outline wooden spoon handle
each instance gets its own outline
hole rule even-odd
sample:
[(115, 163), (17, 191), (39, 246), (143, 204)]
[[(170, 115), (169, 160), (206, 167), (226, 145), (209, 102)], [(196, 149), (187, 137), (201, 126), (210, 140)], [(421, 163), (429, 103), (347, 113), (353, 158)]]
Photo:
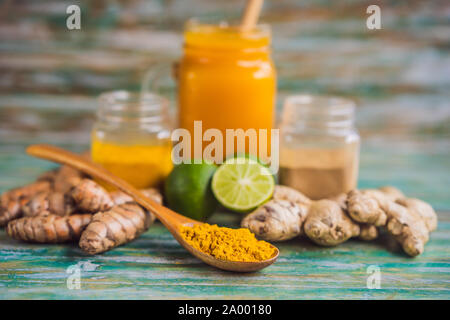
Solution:
[(180, 224), (191, 223), (198, 223), (198, 221), (193, 220), (179, 214), (167, 208), (148, 198), (137, 189), (127, 182), (122, 179), (115, 176), (101, 166), (90, 161), (76, 154), (54, 146), (41, 144), (29, 146), (26, 150), (28, 154), (40, 158), (63, 164), (66, 164), (87, 174), (102, 180), (126, 193), (132, 197), (135, 201), (146, 209), (150, 211), (173, 233), (172, 228), (178, 229)]

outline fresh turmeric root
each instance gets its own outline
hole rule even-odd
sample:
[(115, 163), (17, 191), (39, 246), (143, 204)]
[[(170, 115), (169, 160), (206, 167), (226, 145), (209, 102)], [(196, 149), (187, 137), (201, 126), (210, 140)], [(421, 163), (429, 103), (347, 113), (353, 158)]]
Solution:
[(33, 197), (24, 204), (23, 203), (22, 209), (23, 215), (27, 217), (42, 215), (48, 215), (52, 214), (60, 216), (64, 216), (69, 215), (75, 213), (76, 209), (72, 200), (68, 195), (60, 192), (50, 192), (46, 191), (38, 194)]
[(137, 204), (129, 203), (125, 203), (114, 207), (107, 211), (98, 213), (94, 215), (91, 222), (81, 236), (79, 243), (80, 248), (87, 253), (92, 255), (100, 253), (129, 242), (133, 240), (148, 229), (155, 219), (153, 215), (145, 210)]
[[(134, 202), (133, 198), (127, 194), (121, 191), (117, 190), (110, 193), (110, 195), (115, 205), (118, 205), (123, 204), (129, 202)], [(157, 202), (157, 203), (162, 204), (163, 199), (161, 194), (157, 189), (151, 188), (146, 188), (148, 189), (144, 189), (140, 190), (145, 196), (152, 199)]]
[(102, 187), (94, 181), (86, 178), (82, 178), (78, 175), (74, 175), (73, 171), (62, 168), (64, 174), (69, 174), (68, 179), (72, 181), (63, 183), (62, 179), (59, 183), (59, 188), (68, 191), (64, 192), (51, 188), (38, 193), (23, 203), (21, 209), (24, 216), (28, 216), (47, 215), (52, 214), (60, 216), (70, 215), (76, 213), (96, 213), (100, 211), (108, 210), (114, 206), (114, 202), (111, 195)]
[[(110, 193), (96, 182), (90, 179), (82, 179), (70, 192), (70, 196), (73, 200), (78, 211), (89, 213), (95, 213), (111, 209), (114, 205), (118, 205), (134, 201), (131, 197), (123, 192), (118, 190), (110, 192)], [(162, 203), (162, 197), (158, 190), (151, 188), (140, 190), (143, 194), (159, 203)]]
[(70, 191), (70, 195), (74, 202), (77, 209), (81, 212), (92, 213), (96, 213), (102, 211), (108, 210), (114, 206), (113, 200), (108, 192), (101, 186), (93, 180), (89, 179), (83, 179)]
[[(108, 192), (93, 180), (87, 178), (77, 171), (67, 166), (63, 166), (59, 169), (48, 172), (41, 176), (38, 181), (27, 186), (9, 191), (2, 195), (2, 205), (8, 204), (7, 210), (2, 209), (0, 217), (5, 224), (9, 221), (7, 232), (13, 238), (29, 242), (56, 243), (79, 240), (83, 231), (89, 223), (93, 222), (80, 245), (88, 252), (93, 253), (101, 252), (132, 240), (148, 229), (155, 218), (135, 203), (131, 197), (120, 191)], [(155, 189), (140, 190), (147, 196), (152, 198), (159, 203), (162, 203), (162, 195)], [(95, 236), (99, 242), (95, 243)], [(23, 218), (16, 219), (23, 215)], [(106, 234), (101, 233), (106, 230)]]
[[(28, 185), (8, 191), (2, 194), (0, 200), (0, 227), (4, 226), (10, 221), (21, 217), (25, 213), (29, 216), (33, 216), (41, 213), (46, 214), (53, 214), (64, 215), (60, 208), (65, 205), (60, 196), (48, 196), (53, 193), (59, 193), (62, 195), (66, 193), (77, 184), (79, 183), (83, 176), (80, 172), (68, 166), (63, 166), (58, 169), (46, 172), (39, 177), (36, 181)], [(30, 204), (29, 202), (39, 194), (39, 199)]]
[[(23, 205), (22, 209), (24, 216), (32, 216), (53, 214), (63, 216), (78, 213), (95, 213), (108, 210), (115, 205), (134, 201), (131, 197), (120, 191), (109, 192), (93, 180), (87, 178), (79, 179), (77, 184), (73, 186), (65, 193), (52, 190), (39, 193), (33, 197)], [(141, 191), (150, 196), (155, 196), (160, 193), (154, 189), (147, 189)]]
[(2, 194), (0, 200), (0, 227), (4, 226), (10, 221), (18, 218), (23, 215), (22, 208), (27, 201), (34, 196), (39, 193), (44, 192), (50, 190), (51, 186), (51, 182), (45, 179), (46, 180), (39, 180), (31, 184), (18, 188), (8, 191)]
[(50, 214), (50, 215), (30, 217), (25, 217), (11, 221), (7, 227), (7, 234), (12, 238), (28, 242), (51, 243), (57, 243), (77, 240), (86, 226), (90, 223), (93, 215), (87, 214), (78, 214), (62, 217)]
[[(129, 242), (133, 240), (148, 229), (155, 219), (154, 215), (135, 203), (131, 197), (120, 191), (113, 191), (110, 195), (115, 204), (111, 209), (97, 213), (93, 217), (92, 223), (86, 228), (81, 237), (79, 244), (82, 250), (92, 255), (100, 253)], [(162, 195), (155, 189), (150, 188), (140, 191), (145, 195), (158, 203), (162, 204)]]
[(67, 165), (63, 165), (58, 170), (53, 182), (53, 190), (58, 192), (65, 193), (69, 192), (72, 188), (79, 184), (84, 177), (85, 179), (85, 175), (79, 171)]

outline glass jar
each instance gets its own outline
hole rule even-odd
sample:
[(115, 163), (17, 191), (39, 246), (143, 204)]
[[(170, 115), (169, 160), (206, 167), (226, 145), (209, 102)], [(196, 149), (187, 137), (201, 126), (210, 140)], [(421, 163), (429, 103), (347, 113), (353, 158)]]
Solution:
[[(193, 137), (194, 131), (194, 121), (202, 121), (202, 131), (213, 128), (220, 130), (225, 138), (226, 129), (255, 129), (258, 137), (260, 129), (267, 129), (269, 142), (264, 141), (265, 146), (270, 152), (270, 132), (274, 123), (274, 108), (276, 88), (276, 73), (271, 56), (270, 45), (271, 37), (270, 28), (262, 24), (247, 32), (241, 31), (238, 26), (203, 24), (191, 20), (186, 26), (184, 33), (184, 53), (177, 70), (179, 115), (179, 126), (188, 130)], [(234, 150), (234, 152), (248, 151), (248, 146), (243, 150)], [(223, 155), (227, 155), (224, 146)]]
[(141, 94), (124, 91), (114, 91), (101, 94), (99, 98), (99, 104), (96, 121), (93, 128), (91, 138), (91, 156), (93, 161), (101, 165), (114, 174), (122, 178), (138, 188), (153, 187), (159, 185), (169, 173), (172, 167), (171, 154), (172, 144), (170, 138), (171, 129), (168, 111), (168, 103), (163, 97), (150, 93)]
[(332, 197), (356, 188), (358, 172), (360, 138), (354, 124), (355, 105), (352, 101), (337, 97), (325, 96), (295, 95), (287, 98), (284, 103), (280, 129), (280, 183), (294, 188), (315, 200)]

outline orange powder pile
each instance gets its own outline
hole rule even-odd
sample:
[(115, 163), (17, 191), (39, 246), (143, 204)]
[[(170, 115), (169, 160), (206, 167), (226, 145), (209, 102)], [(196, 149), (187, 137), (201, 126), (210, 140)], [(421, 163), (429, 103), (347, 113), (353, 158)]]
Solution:
[(234, 229), (223, 227), (219, 227), (216, 225), (200, 224), (192, 227), (183, 226), (181, 229), (181, 234), (184, 239), (195, 248), (205, 253), (222, 260), (246, 262), (256, 262), (269, 259), (274, 256), (276, 249), (268, 242), (257, 240), (254, 234), (247, 229), (243, 228), (239, 229)]

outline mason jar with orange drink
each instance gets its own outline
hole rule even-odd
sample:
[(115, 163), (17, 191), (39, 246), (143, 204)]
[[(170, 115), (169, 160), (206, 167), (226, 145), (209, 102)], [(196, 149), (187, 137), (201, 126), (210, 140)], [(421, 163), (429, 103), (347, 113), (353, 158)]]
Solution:
[[(257, 141), (258, 148), (266, 147), (265, 154), (270, 153), (270, 133), (274, 123), (274, 108), (276, 89), (276, 73), (272, 59), (270, 47), (271, 35), (269, 25), (256, 25), (249, 30), (243, 30), (238, 26), (206, 24), (190, 21), (186, 25), (184, 33), (184, 50), (177, 72), (179, 115), (179, 126), (188, 130), (193, 140), (194, 134), (194, 121), (202, 121), (202, 131), (212, 128), (220, 130), (225, 139), (227, 129), (255, 129), (259, 140), (259, 131), (263, 129), (267, 130), (267, 141)], [(234, 152), (249, 152), (248, 143), (243, 150), (234, 149)], [(225, 141), (223, 155), (227, 156), (225, 146)]]

